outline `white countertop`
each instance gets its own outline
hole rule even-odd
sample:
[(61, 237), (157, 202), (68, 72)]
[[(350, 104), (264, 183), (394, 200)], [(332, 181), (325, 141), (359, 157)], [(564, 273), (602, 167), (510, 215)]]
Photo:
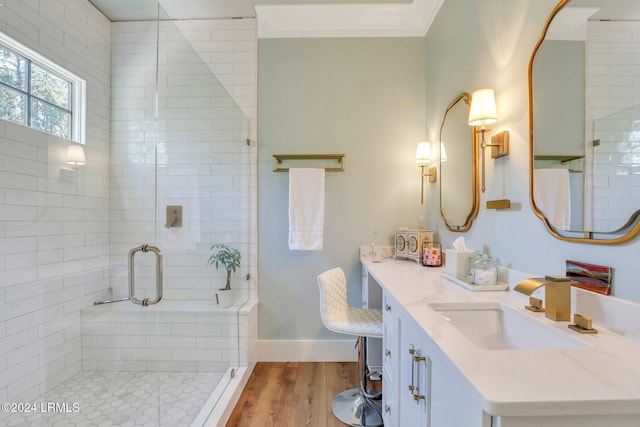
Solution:
[[(360, 260), (371, 276), (400, 303), (444, 353), (452, 368), (487, 413), (496, 416), (572, 415), (605, 414), (640, 414), (640, 342), (609, 331), (593, 321), (598, 334), (593, 335), (579, 334), (568, 329), (569, 322), (555, 322), (545, 317), (543, 313), (534, 313), (524, 309), (529, 297), (514, 291), (472, 292), (441, 278), (442, 268), (423, 267), (412, 261), (386, 259), (378, 264), (364, 257)], [(484, 350), (477, 347), (433, 310), (427, 304), (450, 302), (475, 302), (479, 301), (496, 302), (504, 304), (536, 320), (550, 325), (591, 345), (589, 348), (569, 349), (516, 350)], [(589, 311), (579, 313), (591, 318)]]

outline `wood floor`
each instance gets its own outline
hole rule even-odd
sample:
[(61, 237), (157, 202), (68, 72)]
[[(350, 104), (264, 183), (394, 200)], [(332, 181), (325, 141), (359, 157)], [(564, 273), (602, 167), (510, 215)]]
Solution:
[[(349, 388), (355, 387), (358, 375), (356, 362), (335, 363), (331, 362), (304, 363), (296, 362), (279, 362), (277, 363), (258, 363), (255, 368), (227, 424), (228, 427), (263, 427), (267, 426), (288, 427), (304, 427), (309, 426), (318, 427), (345, 426), (331, 413), (331, 401), (336, 394)], [(380, 389), (380, 382), (375, 382), (367, 388)]]

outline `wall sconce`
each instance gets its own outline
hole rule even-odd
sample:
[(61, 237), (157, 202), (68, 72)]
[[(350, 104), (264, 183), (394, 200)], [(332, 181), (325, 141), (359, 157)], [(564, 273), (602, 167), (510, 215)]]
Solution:
[(416, 154), (416, 161), (421, 171), (421, 204), (424, 204), (424, 178), (429, 176), (429, 182), (432, 183), (436, 181), (437, 173), (436, 167), (430, 167), (427, 174), (425, 171), (427, 164), (431, 162), (431, 146), (429, 142), (423, 142), (418, 143)]
[(487, 126), (496, 123), (498, 118), (496, 108), (495, 98), (493, 89), (481, 89), (473, 92), (470, 109), (468, 123), (471, 126), (476, 127), (475, 131), (481, 133), (482, 163), (481, 167), (482, 171), (482, 192), (486, 192), (485, 179), (485, 160), (484, 149), (489, 146), (492, 147), (491, 158), (497, 158), (508, 155), (508, 132), (504, 132), (492, 138), (492, 143), (485, 143), (485, 134), (487, 130)]
[(78, 166), (86, 165), (86, 160), (83, 146), (78, 144), (71, 144), (67, 147), (66, 160), (66, 164)]

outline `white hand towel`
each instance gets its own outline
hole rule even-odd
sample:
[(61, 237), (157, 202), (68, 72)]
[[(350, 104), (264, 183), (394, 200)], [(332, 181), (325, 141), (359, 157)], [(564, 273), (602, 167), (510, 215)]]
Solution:
[(569, 230), (571, 217), (571, 199), (570, 190), (569, 173), (567, 169), (536, 169), (534, 172), (534, 199), (537, 206), (545, 215), (548, 218), (552, 225), (561, 230)]
[(289, 250), (321, 250), (323, 242), (324, 204), (325, 169), (299, 168), (290, 168), (289, 173)]

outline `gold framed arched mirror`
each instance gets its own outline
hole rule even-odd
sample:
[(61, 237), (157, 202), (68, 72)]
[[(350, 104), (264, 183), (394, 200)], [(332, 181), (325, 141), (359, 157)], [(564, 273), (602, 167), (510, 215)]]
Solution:
[[(640, 49), (640, 43), (633, 40), (632, 25), (640, 33), (640, 7), (637, 0), (561, 0), (553, 10), (531, 55), (528, 72), (529, 92), (530, 201), (533, 210), (553, 236), (564, 241), (598, 244), (618, 244), (629, 240), (640, 231), (640, 113), (640, 105), (632, 94), (640, 91), (640, 84), (624, 65), (631, 49)], [(630, 35), (626, 40), (621, 33)]]
[(478, 213), (479, 207), (478, 156), (479, 145), (476, 129), (468, 125), (468, 119), (471, 97), (470, 93), (460, 93), (446, 108), (440, 129), (440, 200), (441, 216), (448, 230), (455, 232), (465, 232), (469, 230)]

